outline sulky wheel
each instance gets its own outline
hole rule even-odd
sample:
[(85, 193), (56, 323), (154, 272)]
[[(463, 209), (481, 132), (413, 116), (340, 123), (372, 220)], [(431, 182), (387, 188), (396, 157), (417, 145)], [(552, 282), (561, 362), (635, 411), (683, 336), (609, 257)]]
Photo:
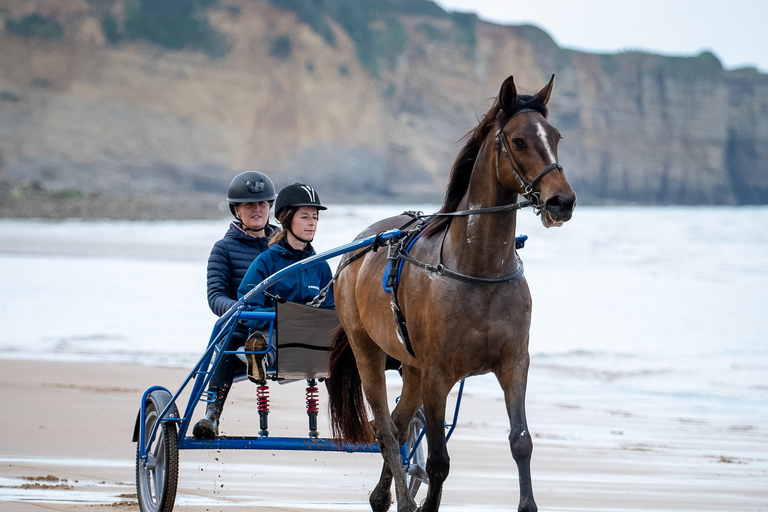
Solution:
[[(136, 468), (137, 496), (140, 512), (171, 512), (175, 501), (177, 486), (179, 461), (176, 425), (171, 421), (166, 421), (161, 423), (156, 433), (145, 461), (140, 459), (139, 453), (141, 442), (137, 443)], [(155, 424), (159, 419), (160, 407), (151, 394), (146, 403), (145, 436), (150, 436)]]
[[(426, 434), (421, 439), (407, 469), (406, 476), (410, 495), (415, 499), (418, 492), (422, 484), (428, 485), (428, 479), (426, 471), (426, 465), (427, 443)], [(414, 445), (421, 433), (426, 427), (426, 423), (423, 408), (420, 408), (414, 415), (408, 427), (408, 432), (407, 443), (409, 454), (413, 449)]]

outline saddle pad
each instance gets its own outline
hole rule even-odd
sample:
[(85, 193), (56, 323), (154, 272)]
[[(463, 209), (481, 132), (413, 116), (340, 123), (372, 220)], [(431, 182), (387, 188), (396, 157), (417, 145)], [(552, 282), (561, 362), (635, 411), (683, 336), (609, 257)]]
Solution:
[[(388, 276), (392, 260), (388, 260), (383, 272), (382, 284), (385, 292), (390, 294), (392, 293), (391, 288), (388, 284)], [(398, 266), (397, 273), (397, 283), (399, 283), (404, 261), (400, 258), (398, 258), (395, 260)], [(421, 230), (410, 242), (406, 248), (406, 252), (410, 251), (414, 244), (421, 234)]]
[(332, 330), (340, 324), (334, 308), (318, 308), (290, 302), (278, 302), (276, 307), (277, 347), (277, 377), (287, 379), (305, 379), (326, 378), (328, 374), (328, 364), (330, 347), (332, 342)]

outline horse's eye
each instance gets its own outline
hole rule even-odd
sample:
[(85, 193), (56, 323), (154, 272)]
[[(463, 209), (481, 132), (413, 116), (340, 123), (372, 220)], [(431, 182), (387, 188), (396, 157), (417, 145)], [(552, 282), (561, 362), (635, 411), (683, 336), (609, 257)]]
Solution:
[(517, 138), (512, 138), (514, 139), (511, 139), (512, 144), (514, 145), (516, 149), (522, 149), (526, 147), (526, 146), (525, 142), (521, 139)]

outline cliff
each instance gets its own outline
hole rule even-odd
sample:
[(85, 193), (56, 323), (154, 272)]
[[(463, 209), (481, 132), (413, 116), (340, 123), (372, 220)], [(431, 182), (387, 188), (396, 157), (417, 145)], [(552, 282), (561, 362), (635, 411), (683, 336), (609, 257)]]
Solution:
[(94, 215), (121, 216), (106, 204), (165, 205), (161, 216), (174, 216), (174, 205), (192, 215), (217, 203), (234, 173), (252, 168), (269, 173), (278, 186), (302, 179), (313, 183), (327, 201), (439, 201), (461, 138), (486, 110), (504, 78), (511, 73), (520, 87), (536, 91), (554, 71), (558, 79), (551, 104), (551, 121), (564, 134), (559, 156), (581, 202), (619, 202), (701, 204), (768, 203), (768, 77), (751, 69), (728, 71), (709, 52), (693, 57), (667, 57), (642, 53), (599, 55), (560, 49), (547, 34), (532, 26), (501, 26), (482, 22), (470, 15), (451, 15), (433, 10), (377, 14), (369, 24), (372, 46), (342, 18), (323, 13), (320, 26), (292, 2), (257, 0), (207, 0), (197, 26), (196, 45), (149, 42), (128, 25), (141, 3), (112, 0), (0, 0), (0, 214), (17, 215), (30, 198), (98, 206)]

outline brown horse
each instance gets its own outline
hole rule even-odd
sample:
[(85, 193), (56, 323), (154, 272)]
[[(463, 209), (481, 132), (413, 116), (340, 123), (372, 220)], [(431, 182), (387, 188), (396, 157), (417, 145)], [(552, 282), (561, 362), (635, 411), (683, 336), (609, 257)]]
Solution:
[[(396, 297), (406, 321), (409, 343), (397, 334), (389, 296), (382, 287), (382, 275), (387, 261), (385, 251), (369, 252), (342, 270), (335, 285), (336, 306), (341, 325), (334, 342), (328, 385), (332, 424), (337, 437), (354, 442), (378, 441), (384, 461), (381, 479), (369, 498), (373, 512), (387, 511), (391, 502), (391, 484), (394, 477), (399, 512), (412, 512), (417, 505), (408, 492), (398, 449), (406, 440), (408, 423), (422, 403), (426, 417), (428, 494), (419, 511), (438, 511), (443, 483), (450, 469), (445, 440), (445, 401), (454, 384), (466, 377), (494, 372), (503, 390), (511, 429), (509, 444), (518, 469), (520, 492), (519, 511), (537, 511), (532, 491), (530, 468), (532, 441), (525, 418), (525, 396), (529, 358), (528, 350), (531, 298), (515, 248), (516, 209), (531, 203), (546, 227), (559, 226), (570, 219), (576, 198), (557, 161), (558, 130), (547, 122), (547, 106), (555, 76), (535, 95), (518, 95), (511, 75), (502, 84), (498, 98), (478, 126), (467, 134), (466, 142), (453, 165), (441, 212), (447, 215), (436, 215), (408, 252), (413, 259), (433, 265), (428, 268), (405, 261)], [(401, 397), (391, 416), (388, 411), (385, 377), (385, 361), (387, 353), (402, 362), (403, 387)], [(400, 216), (378, 222), (366, 230), (360, 237), (403, 225), (409, 217)], [(374, 417), (372, 433), (360, 389), (361, 385)], [(529, 202), (516, 203), (520, 194)]]

